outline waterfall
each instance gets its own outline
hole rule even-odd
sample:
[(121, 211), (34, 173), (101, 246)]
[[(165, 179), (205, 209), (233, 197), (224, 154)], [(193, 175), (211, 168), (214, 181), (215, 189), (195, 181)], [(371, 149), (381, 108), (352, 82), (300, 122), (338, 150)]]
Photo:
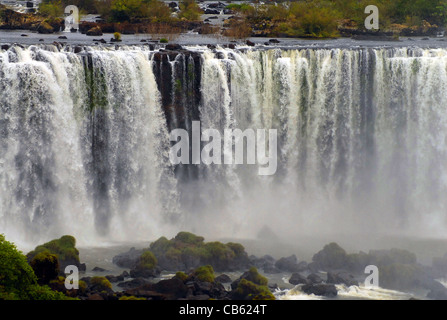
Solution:
[[(447, 204), (447, 114), (444, 107), (447, 94), (447, 50), (414, 48), (350, 48), (238, 49), (191, 47), (179, 53), (134, 46), (115, 49), (89, 47), (77, 54), (71, 48), (59, 49), (53, 46), (13, 47), (0, 53), (0, 232), (34, 240), (69, 234), (88, 240), (92, 234), (100, 239), (127, 240), (154, 238), (168, 230), (186, 229), (203, 234), (252, 236), (266, 224), (279, 234), (349, 232), (407, 232), (411, 234), (430, 235), (445, 231)], [(180, 127), (191, 133), (191, 122), (200, 120), (202, 131), (211, 128), (223, 133), (227, 129), (276, 129), (278, 133), (278, 169), (274, 176), (258, 176), (258, 165), (171, 165), (169, 161), (169, 131)]]

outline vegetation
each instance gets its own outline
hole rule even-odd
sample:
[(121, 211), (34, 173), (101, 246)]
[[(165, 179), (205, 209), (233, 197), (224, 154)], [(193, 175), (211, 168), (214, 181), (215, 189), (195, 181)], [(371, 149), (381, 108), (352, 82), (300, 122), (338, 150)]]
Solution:
[(233, 243), (229, 243), (225, 244), (220, 242), (205, 242), (203, 237), (187, 232), (180, 232), (173, 239), (169, 240), (165, 237), (161, 237), (150, 245), (150, 249), (157, 258), (163, 269), (171, 270), (175, 269), (180, 270), (183, 268), (195, 268), (201, 265), (210, 265), (216, 270), (227, 270), (246, 265), (248, 262), (248, 258), (244, 248), (241, 244)]
[(40, 253), (47, 253), (55, 255), (58, 259), (60, 264), (63, 261), (67, 261), (71, 263), (78, 264), (80, 263), (79, 256), (79, 251), (75, 248), (76, 243), (76, 239), (72, 236), (68, 235), (63, 235), (60, 239), (56, 239), (46, 243), (38, 246), (32, 251), (27, 254), (28, 260), (32, 261), (34, 257)]
[(153, 253), (151, 251), (147, 250), (148, 251), (144, 251), (140, 257), (137, 263), (137, 268), (140, 269), (153, 269), (155, 268), (157, 264), (157, 260)]
[(246, 279), (241, 279), (238, 284), (236, 289), (233, 292), (233, 298), (237, 300), (275, 300), (275, 297), (265, 285), (258, 285)]
[(202, 13), (202, 11), (197, 4), (195, 0), (182, 0), (179, 5), (180, 7), (180, 11), (177, 16), (181, 19), (184, 19), (190, 21), (195, 21), (199, 20), (200, 16)]
[(215, 277), (214, 273), (214, 269), (209, 265), (205, 265), (207, 266), (201, 266), (194, 270), (193, 275), (199, 280), (205, 282), (214, 282)]
[(108, 279), (102, 276), (95, 276), (91, 278), (90, 283), (90, 284), (94, 290), (99, 291), (107, 291), (112, 289), (112, 285)]
[(48, 252), (49, 251), (43, 251), (34, 256), (30, 263), (30, 264), (34, 271), (38, 279), (39, 284), (48, 284), (52, 280), (56, 279), (59, 273), (59, 262), (57, 256)]
[(47, 286), (42, 286), (37, 283), (37, 277), (31, 267), (27, 262), (26, 258), (15, 246), (15, 245), (7, 241), (4, 236), (0, 234), (0, 300), (62, 300), (69, 299), (61, 293), (52, 290)]

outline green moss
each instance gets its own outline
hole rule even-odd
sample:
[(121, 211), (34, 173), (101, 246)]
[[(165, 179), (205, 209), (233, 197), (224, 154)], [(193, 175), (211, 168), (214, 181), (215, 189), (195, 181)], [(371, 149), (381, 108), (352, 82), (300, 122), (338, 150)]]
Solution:
[(118, 299), (120, 300), (147, 300), (147, 299), (142, 297), (140, 298), (133, 296), (123, 296)]
[(205, 282), (214, 282), (215, 276), (213, 267), (209, 265), (205, 265), (207, 266), (201, 266), (194, 270), (193, 275), (199, 280)]
[(90, 285), (93, 287), (95, 287), (95, 290), (100, 291), (107, 291), (111, 289), (112, 289), (112, 285), (108, 279), (102, 276), (93, 276), (90, 281)]
[(185, 281), (188, 277), (184, 272), (180, 271), (178, 272), (176, 272), (175, 277), (176, 278), (180, 279), (181, 281)]
[(76, 242), (75, 237), (69, 236), (64, 236), (59, 239), (53, 240), (42, 245), (37, 246), (34, 251), (28, 252), (27, 256), (30, 262), (37, 254), (47, 252), (47, 253), (56, 255), (59, 261), (59, 262), (64, 261), (69, 261), (73, 262), (78, 263), (80, 262), (79, 257), (79, 251), (75, 248)]
[(160, 41), (160, 43), (168, 43), (169, 42), (168, 39), (164, 38), (161, 38)]
[(30, 263), (30, 264), (38, 278), (39, 283), (43, 284), (47, 284), (58, 276), (59, 270), (59, 262), (57, 256), (48, 252), (49, 251), (43, 251), (34, 256)]
[(233, 293), (233, 297), (238, 300), (275, 300), (275, 297), (265, 285), (258, 285), (246, 279), (241, 279), (236, 289)]
[(196, 236), (195, 234), (188, 232), (179, 232), (174, 239), (177, 241), (184, 243), (195, 245), (197, 245), (203, 243), (204, 239), (204, 238), (200, 236)]
[(159, 239), (154, 242), (150, 244), (150, 249), (155, 255), (160, 254), (162, 254), (168, 250), (173, 244), (165, 237), (160, 237)]
[(140, 257), (137, 263), (137, 268), (140, 269), (149, 269), (151, 270), (155, 268), (157, 264), (157, 260), (155, 256), (151, 251), (147, 250), (148, 251), (144, 251)]

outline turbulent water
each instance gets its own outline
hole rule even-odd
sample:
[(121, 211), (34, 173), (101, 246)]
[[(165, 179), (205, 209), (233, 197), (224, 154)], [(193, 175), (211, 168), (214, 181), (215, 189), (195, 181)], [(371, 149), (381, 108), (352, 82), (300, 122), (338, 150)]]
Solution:
[[(447, 177), (447, 50), (412, 48), (364, 48), (237, 50), (219, 48), (193, 47), (179, 54), (153, 51), (146, 47), (124, 47), (117, 49), (89, 47), (77, 54), (70, 48), (60, 50), (52, 46), (32, 46), (25, 48), (16, 46), (0, 52), (0, 233), (27, 240), (46, 239), (68, 233), (88, 242), (95, 234), (101, 239), (126, 240), (154, 238), (173, 230), (186, 229), (215, 236), (253, 236), (266, 224), (279, 235), (357, 232), (405, 233), (430, 236), (445, 231)], [(258, 176), (258, 165), (171, 165), (169, 158), (169, 132), (176, 127), (191, 130), (192, 120), (200, 120), (202, 129), (274, 129), (278, 129), (278, 170), (274, 176)]]

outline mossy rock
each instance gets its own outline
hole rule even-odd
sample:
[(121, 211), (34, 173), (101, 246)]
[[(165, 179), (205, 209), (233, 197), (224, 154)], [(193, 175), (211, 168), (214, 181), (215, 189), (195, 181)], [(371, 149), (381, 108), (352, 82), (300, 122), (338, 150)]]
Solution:
[(54, 30), (53, 28), (48, 22), (44, 21), (43, 20), (37, 29), (38, 33), (43, 34), (50, 34), (54, 32)]
[(127, 296), (123, 296), (118, 299), (120, 300), (147, 300), (147, 299), (143, 297)]
[(112, 287), (112, 285), (108, 279), (102, 276), (95, 276), (90, 279), (90, 288), (92, 291), (96, 291), (100, 292), (107, 291), (105, 292), (111, 291)]
[(264, 276), (259, 273), (256, 267), (251, 267), (248, 271), (244, 272), (240, 277), (231, 284), (231, 288), (234, 290), (236, 289), (240, 281), (244, 279), (249, 281), (257, 285), (263, 286), (267, 286), (268, 284), (268, 279)]
[(176, 272), (176, 273), (174, 277), (179, 279), (184, 282), (187, 280), (188, 276), (187, 274), (181, 271), (180, 271)]
[(35, 256), (41, 253), (47, 253), (55, 255), (58, 259), (59, 263), (59, 272), (63, 274), (65, 266), (70, 265), (75, 265), (80, 268), (80, 263), (79, 252), (76, 247), (76, 239), (72, 236), (68, 235), (64, 235), (59, 239), (52, 240), (42, 245), (37, 246), (35, 249), (27, 254), (28, 261), (32, 261)]
[(423, 275), (423, 269), (417, 265), (409, 264), (394, 263), (392, 264), (379, 267), (379, 285), (384, 288), (398, 290), (406, 290), (411, 289), (417, 287), (421, 284), (421, 279)]
[(246, 279), (241, 279), (236, 288), (232, 291), (231, 295), (233, 299), (238, 300), (275, 300), (274, 296), (268, 288), (267, 286), (262, 285), (258, 285)]
[(57, 256), (48, 252), (49, 251), (43, 251), (34, 256), (30, 263), (30, 264), (34, 271), (38, 279), (39, 284), (48, 284), (52, 280), (56, 279), (59, 273), (59, 262)]
[(342, 248), (336, 243), (332, 242), (324, 246), (324, 248), (313, 256), (312, 260), (316, 263), (318, 267), (324, 270), (341, 269), (345, 268), (348, 264), (348, 257), (346, 251)]
[(147, 250), (143, 252), (139, 259), (137, 263), (137, 268), (142, 269), (154, 269), (157, 265), (157, 260), (155, 256), (151, 251)]
[(214, 270), (212, 266), (208, 265), (204, 266), (202, 266), (195, 269), (192, 274), (197, 280), (205, 282), (214, 282), (215, 278)]
[(172, 271), (193, 269), (203, 265), (211, 265), (216, 271), (233, 271), (248, 267), (249, 260), (244, 248), (241, 244), (231, 242), (226, 244), (217, 241), (209, 242), (204, 242), (204, 238), (196, 235), (192, 233), (183, 231), (178, 233), (173, 239), (169, 240), (165, 237), (161, 237), (150, 245), (150, 249), (154, 254), (159, 262), (159, 266), (163, 269)]
[(189, 244), (196, 245), (203, 243), (204, 239), (203, 237), (195, 235), (195, 234), (188, 232), (179, 232), (174, 239), (174, 240), (185, 243)]

